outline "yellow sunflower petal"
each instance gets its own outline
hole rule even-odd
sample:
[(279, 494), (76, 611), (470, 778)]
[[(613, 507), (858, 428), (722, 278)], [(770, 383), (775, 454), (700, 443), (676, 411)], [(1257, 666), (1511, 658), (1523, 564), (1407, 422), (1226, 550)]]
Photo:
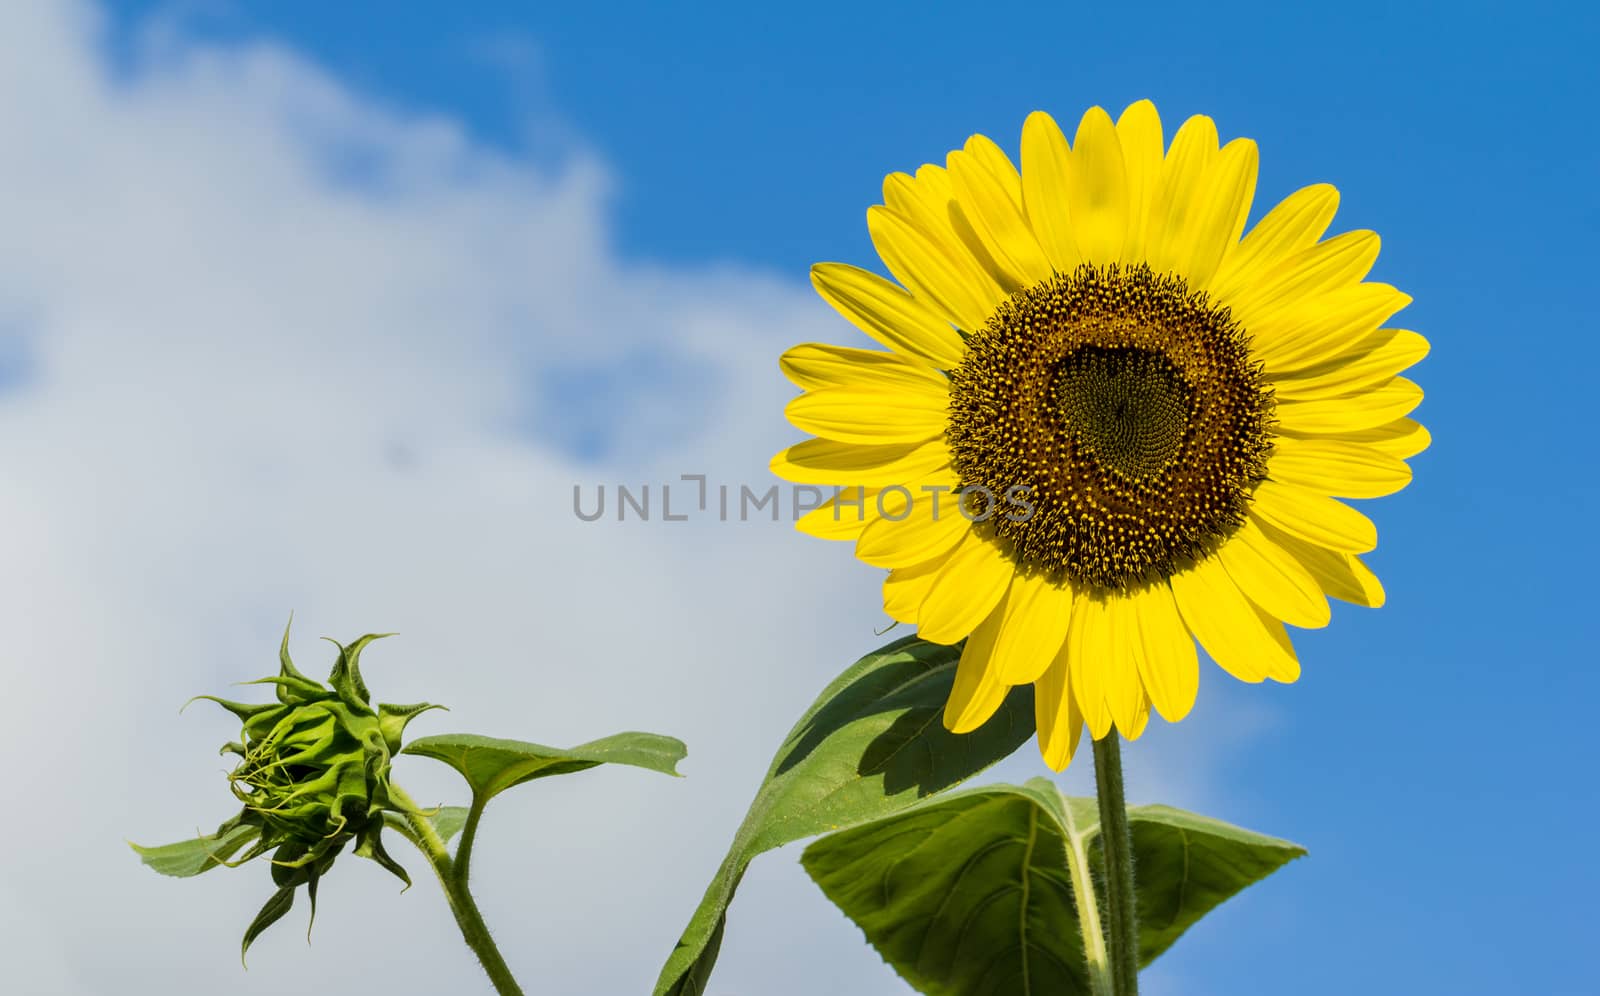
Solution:
[(1316, 365), (1288, 373), (1277, 373), (1268, 366), (1268, 379), (1273, 383), (1276, 397), (1286, 400), (1310, 400), (1352, 394), (1371, 389), (1425, 358), (1431, 346), (1423, 336), (1409, 330), (1382, 329), (1374, 337), (1369, 346), (1355, 353), (1334, 357)]
[(861, 532), (854, 552), (857, 558), (870, 565), (890, 568), (918, 563), (948, 553), (972, 528), (958, 509), (956, 496), (947, 494), (919, 492), (908, 502), (895, 502), (892, 508), (887, 501), (880, 515)]
[(870, 272), (842, 263), (820, 263), (811, 268), (812, 283), (819, 295), (851, 322), (872, 338), (899, 353), (924, 360), (939, 369), (948, 370), (958, 365), (965, 353), (964, 342), (948, 320), (901, 288)]
[(1271, 269), (1284, 259), (1317, 243), (1331, 223), (1339, 203), (1339, 192), (1329, 184), (1315, 184), (1296, 191), (1277, 205), (1235, 246), (1227, 253), (1212, 282), (1212, 294), (1221, 299), (1228, 299), (1247, 282)]
[(1266, 523), (1261, 523), (1263, 532), (1300, 562), (1329, 596), (1349, 603), (1372, 608), (1382, 607), (1386, 593), (1376, 575), (1355, 555), (1337, 552), (1305, 541), (1275, 528)]
[(918, 612), (919, 637), (930, 642), (951, 645), (971, 633), (999, 602), (1015, 572), (1014, 563), (994, 544), (971, 530), (945, 560), (938, 576)]
[(948, 381), (944, 376), (926, 365), (889, 352), (821, 344), (802, 344), (786, 351), (780, 358), (780, 369), (791, 382), (803, 389), (837, 386), (879, 386), (893, 388), (903, 386), (911, 390), (938, 389), (948, 391)]
[(991, 171), (985, 160), (966, 150), (949, 153), (947, 164), (958, 202), (989, 255), (1002, 270), (995, 274), (1002, 286), (1019, 289), (1047, 279), (1053, 270), (1022, 213), (1021, 203), (1010, 195), (1008, 182)]
[(1332, 436), (1302, 432), (1279, 426), (1280, 435), (1312, 439), (1331, 438), (1364, 444), (1401, 459), (1409, 459), (1426, 450), (1431, 442), (1431, 435), (1425, 426), (1410, 418), (1403, 418), (1371, 428)]
[(1403, 377), (1395, 377), (1375, 388), (1347, 396), (1325, 399), (1282, 401), (1276, 407), (1277, 422), (1283, 429), (1302, 433), (1345, 434), (1389, 423), (1411, 412), (1424, 399), (1420, 386)]
[(1144, 688), (1156, 710), (1169, 722), (1177, 723), (1191, 711), (1197, 695), (1199, 678), (1198, 659), (1193, 637), (1182, 621), (1170, 587), (1165, 581), (1142, 588), (1136, 596), (1138, 632), (1138, 666)]
[(1386, 594), (1379, 578), (1358, 556), (1346, 554), (1341, 556), (1344, 562), (1343, 566), (1348, 569), (1357, 590), (1349, 592), (1341, 590), (1335, 597), (1359, 605), (1372, 608), (1380, 608), (1386, 603)]
[(1118, 727), (1125, 739), (1131, 742), (1137, 740), (1147, 728), (1150, 711), (1150, 700), (1141, 687), (1137, 705), (1126, 725), (1119, 722)]
[(1002, 680), (1014, 685), (1035, 681), (1062, 649), (1071, 617), (1073, 593), (1069, 585), (1051, 583), (1038, 576), (1017, 577), (1012, 584), (1003, 606), (1004, 622), (994, 653)]
[(1199, 212), (1206, 201), (1204, 183), (1207, 173), (1218, 154), (1217, 131), (1211, 119), (1202, 115), (1190, 117), (1180, 128), (1164, 160), (1161, 176), (1146, 230), (1146, 257), (1152, 269), (1159, 273), (1184, 273), (1180, 268), (1192, 253), (1191, 217)]
[(1140, 641), (1140, 631), (1136, 600), (1120, 593), (1106, 597), (1106, 625), (1103, 631), (1105, 653), (1100, 666), (1104, 668), (1106, 679), (1106, 700), (1116, 727), (1129, 739), (1135, 739), (1144, 727), (1147, 716), (1141, 716), (1142, 711), (1147, 712), (1147, 700), (1141, 679), (1138, 660)]
[(914, 178), (904, 173), (891, 173), (884, 180), (885, 203), (930, 237), (934, 242), (959, 259), (963, 268), (977, 274), (988, 297), (998, 301), (1016, 289), (1005, 269), (998, 264), (975, 231), (956, 198), (955, 190), (947, 170), (932, 164), (926, 164), (919, 168)]
[(1213, 661), (1238, 680), (1254, 683), (1267, 678), (1288, 683), (1298, 677), (1299, 667), (1293, 647), (1280, 623), (1265, 616), (1237, 587), (1219, 561), (1208, 558), (1171, 576), (1171, 587), (1184, 622)]
[(868, 209), (868, 228), (874, 245), (890, 272), (919, 300), (931, 305), (952, 324), (969, 331), (980, 327), (1003, 298), (993, 281), (966, 252), (931, 236), (900, 214), (885, 206), (877, 205)]
[(970, 136), (962, 151), (975, 160), (999, 182), (1000, 188), (1019, 211), (1022, 204), (1022, 191), (1019, 171), (999, 145), (985, 135), (975, 134)]
[(1364, 554), (1377, 546), (1376, 526), (1360, 512), (1334, 499), (1303, 488), (1271, 480), (1261, 481), (1255, 490), (1250, 515), (1310, 542), (1341, 552)]
[(1009, 689), (999, 678), (991, 659), (995, 641), (1001, 628), (1001, 612), (997, 609), (978, 625), (968, 638), (960, 659), (952, 689), (945, 708), (943, 718), (945, 727), (956, 734), (968, 733), (983, 725), (1001, 705)]
[(920, 443), (943, 435), (948, 416), (948, 395), (939, 391), (911, 391), (900, 388), (864, 387), (830, 387), (807, 392), (791, 400), (785, 408), (786, 416), (795, 427), (818, 436), (843, 442), (863, 444)]
[(1069, 654), (1064, 644), (1051, 661), (1047, 669), (1035, 682), (1035, 705), (1037, 734), (1043, 761), (1055, 771), (1062, 771), (1069, 765), (1082, 738), (1083, 718), (1069, 684)]
[(1107, 599), (1078, 591), (1074, 596), (1073, 611), (1065, 645), (1068, 651), (1069, 684), (1092, 739), (1101, 739), (1112, 728), (1113, 714), (1107, 699), (1108, 685), (1107, 661), (1111, 634)]
[(1238, 241), (1252, 201), (1258, 173), (1259, 156), (1256, 144), (1248, 139), (1238, 139), (1229, 143), (1212, 161), (1194, 194), (1200, 199), (1180, 216), (1170, 213), (1164, 237), (1165, 257), (1173, 270), (1184, 277), (1190, 291), (1206, 290), (1227, 250)]
[(1308, 571), (1281, 547), (1273, 543), (1254, 522), (1248, 518), (1217, 551), (1216, 556), (1239, 589), (1256, 605), (1275, 618), (1302, 628), (1319, 628), (1327, 625), (1332, 616), (1325, 595)]
[(825, 439), (809, 439), (781, 451), (769, 463), (770, 471), (779, 478), (796, 483), (842, 486), (852, 484), (879, 487), (927, 477), (950, 465), (950, 453), (943, 439), (938, 438), (922, 442), (864, 445)]
[(933, 228), (948, 227), (950, 206), (954, 200), (954, 191), (947, 172), (941, 167), (934, 164), (923, 164), (913, 176), (900, 172), (887, 175), (883, 187), (885, 205), (909, 216), (916, 214), (928, 218)]
[(873, 507), (878, 490), (854, 487), (841, 490), (839, 494), (801, 516), (796, 522), (796, 530), (823, 540), (856, 540), (869, 523), (877, 517)]
[(1369, 272), (1379, 253), (1380, 241), (1375, 232), (1356, 231), (1339, 235), (1290, 256), (1233, 292), (1225, 295), (1213, 289), (1217, 303), (1232, 308), (1233, 316), (1248, 332), (1263, 328), (1300, 308), (1318, 296), (1360, 283)]
[[(1010, 284), (1006, 269), (997, 263), (974, 226), (970, 213), (961, 206), (954, 181), (948, 169), (932, 164), (926, 164), (917, 170), (917, 185), (926, 192), (924, 196), (942, 198), (941, 210), (947, 227), (955, 238), (978, 262), (1002, 297), (1011, 293), (1019, 286)], [(998, 180), (1003, 191), (1018, 212), (1022, 211), (1020, 177), (1010, 161), (998, 147), (984, 136), (976, 135), (970, 139), (964, 151), (986, 166), (989, 175)]]
[(934, 172), (925, 173), (919, 170), (918, 176), (926, 176), (929, 182), (922, 182), (917, 177), (901, 172), (890, 173), (884, 178), (883, 197), (885, 205), (910, 220), (926, 231), (937, 233), (942, 241), (955, 235), (950, 229), (949, 214), (953, 196), (947, 174), (942, 168), (930, 165), (923, 168)]
[(1024, 122), (1021, 141), (1021, 179), (1024, 213), (1028, 222), (1048, 260), (1058, 270), (1071, 273), (1081, 262), (1069, 213), (1068, 181), (1070, 151), (1065, 137), (1052, 117), (1043, 111), (1033, 111)]
[(1333, 438), (1301, 439), (1279, 436), (1268, 464), (1268, 474), (1273, 479), (1331, 496), (1360, 499), (1379, 498), (1403, 489), (1412, 479), (1412, 471), (1404, 461), (1371, 446)]
[(1103, 265), (1118, 261), (1126, 239), (1130, 207), (1128, 176), (1116, 128), (1107, 112), (1097, 105), (1082, 116), (1071, 150), (1068, 188), (1069, 206), (1068, 211), (1079, 255), (1090, 264)]
[(1123, 263), (1137, 263), (1144, 259), (1149, 218), (1159, 186), (1164, 152), (1164, 139), (1161, 122), (1155, 107), (1149, 100), (1141, 100), (1129, 106), (1118, 119), (1116, 128), (1123, 155), (1128, 185), (1129, 221), (1121, 256)]
[(1376, 346), (1375, 333), (1381, 325), (1411, 302), (1411, 297), (1383, 283), (1359, 283), (1317, 296), (1281, 310), (1251, 327), (1253, 355), (1264, 363), (1270, 375), (1281, 375), (1335, 361), (1340, 355)]
[(920, 607), (926, 598), (947, 558), (937, 558), (921, 564), (891, 570), (883, 586), (884, 609), (886, 614), (898, 622), (909, 625), (917, 625)]

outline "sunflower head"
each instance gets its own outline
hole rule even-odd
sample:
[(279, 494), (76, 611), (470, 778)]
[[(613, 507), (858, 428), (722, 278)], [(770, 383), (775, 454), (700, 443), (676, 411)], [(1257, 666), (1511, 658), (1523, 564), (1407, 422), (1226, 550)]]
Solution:
[(1251, 360), (1243, 332), (1224, 310), (1210, 307), (1203, 294), (1191, 294), (1178, 276), (1157, 276), (1144, 263), (1126, 269), (1114, 263), (1100, 268), (1087, 264), (1012, 295), (968, 340), (965, 358), (950, 374), (950, 405), (946, 440), (961, 490), (993, 496), (1019, 485), (1028, 489), (1034, 509), (1026, 516), (994, 516), (993, 537), (1007, 544), (1019, 569), (1085, 587), (1127, 590), (1205, 553), (1243, 521), (1251, 492), (1265, 476), (1272, 394)]
[(814, 266), (813, 283), (825, 300), (889, 351), (807, 344), (784, 354), (783, 369), (805, 392), (786, 408), (792, 424), (816, 436), (777, 455), (772, 469), (793, 482), (839, 486), (836, 499), (800, 521), (803, 532), (853, 542), (859, 559), (887, 570), (885, 611), (933, 642), (966, 642), (945, 722), (959, 732), (983, 723), (1014, 684), (1035, 683), (1041, 750), (1056, 768), (1069, 762), (1082, 729), (1138, 737), (1152, 708), (1174, 722), (1192, 707), (1198, 682), (1197, 644), (1239, 679), (1294, 681), (1300, 667), (1284, 626), (1320, 627), (1330, 620), (1327, 596), (1376, 607), (1383, 589), (1358, 557), (1377, 545), (1372, 522), (1340, 499), (1381, 497), (1410, 481), (1406, 460), (1427, 446), (1427, 431), (1407, 417), (1422, 392), (1399, 373), (1427, 354), (1421, 335), (1384, 325), (1410, 298), (1389, 285), (1365, 280), (1379, 249), (1371, 231), (1326, 237), (1339, 196), (1325, 183), (1296, 191), (1244, 233), (1257, 177), (1257, 146), (1245, 138), (1221, 145), (1209, 117), (1189, 118), (1167, 145), (1154, 105), (1141, 100), (1114, 121), (1099, 107), (1086, 112), (1071, 143), (1050, 116), (1036, 111), (1023, 126), (1019, 166), (993, 141), (976, 135), (941, 164), (889, 175), (867, 225), (892, 281), (841, 263)]
[(362, 649), (385, 634), (365, 635), (347, 647), (336, 644), (340, 650), (326, 686), (300, 673), (289, 656), (287, 630), (280, 651), (280, 673), (253, 683), (275, 685), (277, 702), (251, 705), (202, 695), (233, 713), (243, 723), (240, 739), (221, 748), (239, 760), (228, 776), (230, 787), (243, 810), (219, 829), (218, 838), (249, 832), (255, 842), (236, 864), (270, 852), (275, 883), (281, 888), (315, 884), (345, 847), (353, 842), (355, 854), (373, 859), (409, 885), (407, 873), (385, 851), (381, 837), (385, 812), (406, 812), (389, 794), (390, 764), (400, 748), (403, 731), (410, 719), (436, 705), (373, 705), (358, 666)]

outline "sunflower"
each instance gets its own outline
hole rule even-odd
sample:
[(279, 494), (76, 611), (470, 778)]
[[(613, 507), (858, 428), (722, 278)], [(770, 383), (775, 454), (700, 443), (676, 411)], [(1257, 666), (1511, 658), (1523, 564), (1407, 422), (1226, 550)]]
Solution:
[(1050, 115), (1035, 111), (1022, 127), (1019, 170), (995, 142), (978, 134), (938, 165), (886, 177), (883, 203), (867, 210), (870, 237), (896, 283), (844, 263), (817, 264), (811, 278), (822, 298), (889, 351), (809, 344), (785, 353), (782, 369), (803, 391), (785, 410), (792, 425), (815, 436), (777, 454), (771, 469), (788, 481), (841, 488), (829, 502), (799, 520), (802, 532), (854, 543), (858, 559), (886, 570), (884, 610), (931, 642), (964, 645), (943, 721), (956, 733), (980, 727), (1016, 684), (1035, 685), (1039, 748), (1051, 768), (1066, 768), (1087, 725), (1093, 738), (1141, 735), (1152, 708), (1172, 723), (1191, 711), (1199, 683), (1196, 641), (1224, 671), (1245, 682), (1297, 680), (1300, 666), (1284, 624), (1314, 629), (1330, 622), (1329, 597), (1378, 608), (1384, 589), (1359, 556), (1376, 548), (1376, 527), (1342, 499), (1373, 499), (1402, 489), (1412, 477), (1406, 461), (1429, 445), (1427, 429), (1407, 417), (1423, 395), (1401, 372), (1428, 353), (1424, 337), (1385, 325), (1411, 299), (1393, 286), (1365, 280), (1380, 250), (1377, 234), (1361, 230), (1324, 238), (1339, 203), (1335, 188), (1318, 183), (1291, 194), (1244, 234), (1257, 177), (1257, 145), (1242, 137), (1222, 146), (1208, 116), (1188, 118), (1167, 148), (1155, 106), (1140, 100), (1114, 121), (1098, 106), (1084, 114), (1071, 145)]

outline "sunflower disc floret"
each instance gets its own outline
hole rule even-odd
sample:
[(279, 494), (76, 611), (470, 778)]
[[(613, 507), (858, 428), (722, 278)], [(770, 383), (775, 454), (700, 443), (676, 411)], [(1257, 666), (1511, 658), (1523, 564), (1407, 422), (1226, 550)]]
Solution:
[(1203, 555), (1243, 522), (1250, 494), (1265, 474), (1272, 396), (1249, 357), (1242, 328), (1175, 277), (1158, 277), (1145, 265), (1125, 269), (1083, 266), (1011, 296), (969, 340), (967, 356), (950, 375), (950, 415), (946, 437), (962, 489), (981, 495), (1001, 495), (1021, 486), (1034, 507), (1026, 516), (995, 515), (987, 519), (1020, 567), (1083, 586), (1122, 589), (1174, 572), (1179, 564)]

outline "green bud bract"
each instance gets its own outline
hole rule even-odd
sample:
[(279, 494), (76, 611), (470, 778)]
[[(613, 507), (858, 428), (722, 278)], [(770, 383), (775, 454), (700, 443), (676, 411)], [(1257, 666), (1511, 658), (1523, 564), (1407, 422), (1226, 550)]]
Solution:
[(326, 686), (299, 673), (289, 656), (287, 628), (281, 645), (279, 674), (249, 683), (275, 685), (277, 702), (262, 704), (238, 703), (210, 696), (198, 696), (225, 707), (242, 721), (241, 739), (222, 748), (239, 759), (227, 778), (242, 810), (210, 836), (161, 848), (137, 848), (149, 865), (168, 874), (192, 875), (224, 863), (233, 867), (269, 852), (277, 891), (245, 934), (244, 947), (291, 908), (294, 888), (305, 884), (314, 909), (317, 883), (348, 844), (356, 855), (374, 860), (410, 886), (409, 875), (387, 854), (381, 837), (386, 814), (423, 815), (392, 798), (389, 781), (393, 757), (400, 751), (402, 731), (413, 716), (437, 706), (373, 704), (358, 667), (361, 651), (374, 640), (391, 634), (369, 634), (340, 649)]

